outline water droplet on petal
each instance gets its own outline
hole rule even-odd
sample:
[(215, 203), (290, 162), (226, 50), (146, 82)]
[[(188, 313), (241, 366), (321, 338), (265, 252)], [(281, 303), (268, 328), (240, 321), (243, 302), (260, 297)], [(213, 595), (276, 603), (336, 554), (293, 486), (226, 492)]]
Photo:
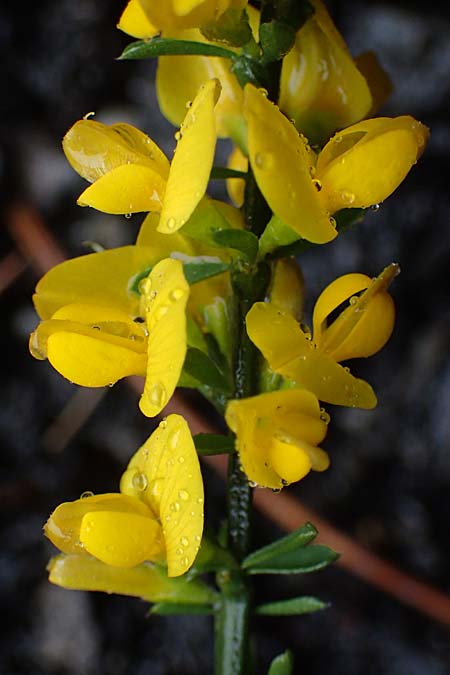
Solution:
[(178, 288), (173, 290), (172, 290), (169, 295), (170, 300), (174, 301), (178, 301), (179, 300), (183, 297), (184, 293), (184, 291), (182, 289)]
[(248, 484), (250, 488), (254, 488), (258, 487), (258, 483), (254, 481), (249, 481), (249, 483)]
[(170, 230), (174, 230), (176, 227), (176, 222), (175, 218), (171, 217), (169, 217), (166, 222), (166, 227)]
[(370, 207), (371, 210), (376, 212), (377, 211), (380, 209), (380, 205), (381, 204), (377, 203), (371, 206)]
[(174, 137), (177, 142), (181, 139), (182, 135), (181, 131), (179, 130), (175, 132)]
[(189, 564), (189, 558), (187, 557), (183, 557), (180, 562), (183, 567), (187, 567)]
[(80, 499), (83, 499), (94, 496), (94, 493), (91, 491), (85, 491), (80, 495)]
[(352, 204), (355, 200), (355, 194), (349, 191), (345, 190), (343, 190), (340, 194), (341, 199), (344, 204), (348, 205)]
[(134, 475), (132, 479), (132, 484), (135, 489), (139, 492), (141, 492), (145, 491), (148, 485), (148, 483), (147, 476), (143, 473), (138, 471)]
[(182, 456), (181, 455), (178, 459), (178, 461), (181, 465), (182, 464), (185, 462), (185, 458)]
[(180, 542), (183, 547), (187, 547), (189, 544), (189, 539), (186, 537), (184, 536), (180, 538)]
[(88, 120), (90, 117), (95, 116), (95, 112), (93, 111), (86, 113), (83, 117), (84, 120)]
[(155, 406), (162, 407), (165, 405), (167, 398), (167, 393), (165, 387), (160, 383), (155, 383), (151, 388), (149, 392), (149, 396), (150, 400)]
[[(171, 450), (175, 450), (177, 447), (180, 435), (180, 430), (176, 430), (178, 431), (175, 431), (170, 435), (168, 440), (168, 444)], [(182, 462), (179, 463), (184, 463), (184, 457)]]
[(322, 182), (318, 179), (313, 179), (313, 181), (312, 181), (314, 186), (318, 192), (321, 191), (322, 187)]
[(330, 217), (329, 220), (330, 224), (332, 227), (336, 227), (336, 221), (334, 217)]
[(175, 552), (176, 552), (177, 555), (183, 555), (184, 551), (184, 549), (180, 547), (178, 547)]
[(155, 314), (155, 319), (158, 320), (162, 319), (168, 312), (168, 308), (166, 305), (162, 305), (156, 309)]
[(185, 105), (186, 109), (189, 109), (192, 105), (192, 101), (188, 100)]
[(331, 418), (330, 417), (329, 413), (323, 408), (321, 408), (320, 411), (320, 420), (324, 422), (326, 423), (324, 424), (329, 424)]
[(180, 506), (179, 502), (172, 502), (169, 507), (172, 512), (177, 512), (180, 510)]
[(132, 213), (127, 213), (125, 215), (124, 213), (124, 217), (127, 219), (130, 219), (132, 217)]
[(159, 426), (162, 430), (163, 429), (167, 428), (167, 422), (165, 418), (160, 422)]
[(203, 500), (204, 501), (202, 497), (200, 497), (197, 499), (197, 503), (202, 504), (203, 504)]
[(180, 490), (178, 494), (179, 498), (184, 501), (185, 501), (189, 500), (190, 494), (185, 490)]
[(355, 305), (358, 301), (358, 296), (351, 296), (349, 300), (350, 305)]

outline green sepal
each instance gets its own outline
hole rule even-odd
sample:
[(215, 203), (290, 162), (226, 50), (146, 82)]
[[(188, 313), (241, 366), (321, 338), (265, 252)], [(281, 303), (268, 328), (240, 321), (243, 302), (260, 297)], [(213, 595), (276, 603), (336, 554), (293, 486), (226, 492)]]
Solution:
[(287, 246), (299, 241), (304, 242), (292, 228), (286, 224), (275, 214), (274, 214), (268, 223), (260, 238), (259, 247), (260, 255), (263, 256), (270, 254), (281, 247)]
[(225, 229), (221, 230), (217, 230), (213, 235), (214, 240), (217, 245), (238, 250), (247, 258), (249, 262), (254, 262), (258, 252), (258, 238), (252, 233), (246, 230), (230, 229)]
[(189, 604), (167, 603), (156, 603), (150, 610), (149, 614), (156, 614), (164, 616), (173, 615), (210, 615), (214, 613), (214, 609), (212, 605), (208, 604)]
[(240, 56), (235, 58), (231, 66), (231, 73), (232, 71), (243, 89), (248, 82), (260, 88), (265, 80), (265, 70), (264, 66), (261, 62), (261, 48), (252, 41), (244, 47)]
[(245, 180), (247, 177), (247, 172), (242, 171), (225, 167), (217, 166), (213, 166), (210, 175), (210, 180), (222, 180), (230, 178), (240, 178)]
[(246, 569), (264, 564), (283, 554), (289, 553), (307, 545), (309, 543), (314, 540), (318, 532), (312, 523), (307, 522), (302, 527), (270, 544), (261, 548), (247, 556), (242, 563), (242, 567)]
[(233, 47), (240, 47), (249, 42), (252, 38), (252, 32), (248, 20), (247, 12), (231, 7), (221, 15), (217, 21), (211, 21), (201, 26), (201, 32), (206, 39), (212, 42), (220, 42)]
[(293, 671), (293, 661), (291, 652), (288, 650), (282, 654), (281, 654), (274, 658), (269, 668), (268, 675), (291, 675)]
[(299, 615), (301, 614), (312, 613), (326, 608), (330, 605), (312, 596), (300, 596), (298, 597), (285, 600), (266, 603), (255, 608), (255, 613), (259, 615), (282, 616)]
[(229, 551), (214, 541), (213, 538), (207, 535), (203, 535), (201, 544), (193, 565), (187, 573), (185, 578), (191, 579), (201, 574), (212, 572), (217, 572), (221, 570), (237, 569), (237, 564)]
[[(191, 285), (199, 282), (227, 271), (231, 265), (222, 261), (218, 257), (217, 259), (206, 256), (190, 257), (182, 255), (183, 268), (183, 272), (187, 282)], [(170, 257), (177, 258), (177, 254), (174, 254)]]
[(340, 555), (328, 547), (321, 545), (311, 545), (306, 547), (280, 554), (272, 559), (247, 568), (247, 574), (294, 574), (307, 573), (319, 570), (327, 566), (336, 560)]
[(206, 43), (172, 38), (155, 37), (149, 40), (141, 40), (130, 43), (123, 51), (117, 60), (137, 60), (172, 55), (196, 55), (234, 59), (236, 55), (231, 51), (219, 46)]
[(204, 244), (217, 247), (217, 244), (214, 239), (214, 233), (219, 230), (230, 228), (230, 224), (226, 218), (215, 205), (216, 201), (204, 196), (192, 214), (183, 227), (183, 234)]
[(234, 438), (220, 434), (202, 433), (197, 433), (193, 438), (196, 450), (199, 455), (207, 456), (221, 454), (229, 454), (235, 451), (235, 443)]
[(259, 32), (260, 42), (263, 52), (263, 63), (269, 63), (274, 62), (283, 58), (290, 50), (293, 46), (295, 41), (296, 33), (295, 29), (284, 22), (274, 20), (267, 23), (261, 24)]
[(231, 391), (231, 384), (225, 375), (219, 369), (212, 359), (202, 351), (196, 348), (188, 348), (183, 368), (183, 370), (203, 385), (216, 389), (227, 392)]

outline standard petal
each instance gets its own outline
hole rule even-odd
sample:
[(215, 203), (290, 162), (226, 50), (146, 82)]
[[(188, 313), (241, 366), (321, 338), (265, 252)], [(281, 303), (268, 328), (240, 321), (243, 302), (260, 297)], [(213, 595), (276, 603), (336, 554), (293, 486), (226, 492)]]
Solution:
[(160, 425), (134, 456), (121, 482), (121, 491), (135, 490), (130, 480), (130, 471), (134, 470), (145, 476), (146, 486), (140, 493), (140, 498), (147, 502), (154, 513), (158, 514), (163, 528), (169, 576), (178, 576), (185, 573), (192, 565), (200, 544), (203, 528), (203, 484), (197, 455), (188, 426), (184, 419), (178, 415), (169, 415)]
[(120, 18), (117, 28), (118, 28), (127, 34), (140, 39), (148, 39), (153, 37), (159, 33), (159, 31), (148, 19), (139, 1), (137, 0), (129, 0), (127, 5)]
[(212, 79), (202, 86), (186, 116), (180, 130), (181, 137), (177, 144), (175, 155), (172, 161), (164, 199), (160, 222), (158, 228), (160, 232), (171, 233), (179, 229), (189, 218), (205, 193), (214, 157), (216, 138), (216, 132), (214, 114), (214, 107), (220, 93), (220, 85), (218, 80)]
[(314, 243), (325, 243), (332, 240), (337, 233), (318, 197), (318, 193), (310, 175), (310, 156), (305, 142), (299, 135), (294, 126), (264, 94), (252, 85), (246, 85), (245, 92), (244, 114), (248, 127), (248, 145), (250, 160), (258, 185), (273, 212), (302, 237)]
[(288, 312), (298, 320), (300, 321), (303, 313), (304, 299), (304, 278), (300, 267), (296, 260), (292, 258), (286, 258), (279, 260), (275, 263), (271, 287), (269, 296), (271, 304), (275, 305)]
[(327, 355), (315, 348), (314, 344), (308, 339), (292, 316), (266, 303), (255, 303), (246, 318), (248, 336), (263, 354), (272, 370), (294, 381), (301, 387), (315, 394), (319, 400), (339, 405), (369, 409), (376, 405), (376, 396), (368, 383), (352, 376), (348, 371)]
[(147, 279), (143, 291), (149, 336), (148, 341), (148, 355), (145, 387), (139, 404), (143, 413), (151, 418), (160, 413), (172, 395), (180, 376), (186, 353), (186, 305), (189, 295), (189, 286), (184, 277), (182, 264), (179, 260), (165, 259), (156, 265)]
[(156, 171), (146, 166), (131, 163), (119, 166), (100, 178), (83, 192), (76, 202), (81, 206), (89, 206), (103, 212), (113, 214), (129, 214), (139, 212), (160, 211), (166, 187), (165, 180)]
[(105, 307), (112, 307), (123, 311), (133, 318), (139, 314), (139, 296), (130, 287), (134, 277), (142, 271), (153, 266), (159, 259), (159, 252), (147, 247), (126, 246), (101, 252), (84, 255), (64, 262), (54, 267), (41, 278), (37, 285), (33, 300), (36, 309), (41, 319), (48, 319), (61, 307), (74, 303), (89, 303)]

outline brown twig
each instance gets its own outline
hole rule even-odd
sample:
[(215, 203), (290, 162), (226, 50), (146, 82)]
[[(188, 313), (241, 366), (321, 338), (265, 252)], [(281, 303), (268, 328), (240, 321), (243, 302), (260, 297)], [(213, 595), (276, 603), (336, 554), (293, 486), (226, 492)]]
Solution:
[(4, 257), (0, 262), (0, 294), (4, 292), (23, 272), (26, 268), (26, 263), (16, 251), (12, 251)]

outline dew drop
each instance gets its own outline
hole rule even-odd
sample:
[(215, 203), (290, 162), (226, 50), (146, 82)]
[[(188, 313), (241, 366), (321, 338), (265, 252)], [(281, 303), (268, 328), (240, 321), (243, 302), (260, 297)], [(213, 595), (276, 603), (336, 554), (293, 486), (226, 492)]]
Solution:
[(156, 406), (161, 407), (165, 405), (167, 398), (167, 393), (165, 387), (160, 383), (155, 383), (151, 388), (149, 392), (149, 397), (151, 402)]
[(358, 301), (358, 296), (351, 296), (349, 300), (350, 305), (355, 305)]
[(332, 227), (336, 227), (336, 221), (334, 217), (330, 217), (329, 220), (330, 224)]
[(276, 494), (280, 493), (281, 492), (281, 488), (272, 488), (272, 492)]
[(326, 423), (324, 424), (329, 424), (331, 418), (330, 417), (329, 413), (323, 408), (321, 408), (320, 411), (320, 420), (324, 422)]
[(352, 204), (355, 200), (355, 194), (349, 191), (343, 190), (340, 194), (340, 196), (343, 202), (348, 205)]
[(180, 538), (180, 542), (183, 547), (187, 547), (189, 544), (189, 539), (186, 537), (184, 536)]
[(258, 487), (258, 483), (254, 481), (249, 481), (248, 484), (250, 488), (254, 488)]
[(187, 557), (183, 557), (180, 562), (183, 567), (187, 567), (189, 564), (189, 558)]
[(150, 482), (150, 486), (149, 487), (151, 496), (157, 498), (161, 497), (164, 485), (164, 479), (160, 478), (156, 478)]
[(168, 312), (168, 308), (166, 305), (162, 305), (156, 309), (155, 314), (155, 319), (158, 320), (162, 319)]
[(342, 142), (342, 136), (338, 135), (334, 138), (334, 143), (338, 144)]
[(175, 132), (174, 137), (177, 142), (181, 139), (182, 135), (180, 130), (179, 130)]
[(196, 535), (195, 537), (195, 541), (198, 542), (202, 541), (201, 540), (201, 536), (200, 535)]
[(132, 484), (135, 489), (139, 492), (143, 492), (147, 489), (148, 483), (147, 477), (144, 473), (140, 472), (136, 472), (133, 477), (132, 480)]
[(83, 120), (87, 120), (91, 117), (95, 116), (95, 113), (96, 112), (92, 111), (87, 113), (83, 116)]
[(370, 207), (371, 210), (376, 212), (377, 211), (380, 209), (380, 205), (381, 204), (377, 203), (371, 206)]
[(175, 552), (176, 552), (177, 555), (183, 555), (184, 551), (184, 549), (180, 547), (178, 547)]
[(171, 516), (170, 515), (166, 515), (165, 517), (165, 521), (168, 522), (172, 521), (171, 520)]
[(190, 496), (189, 492), (188, 492), (185, 490), (180, 490), (178, 494), (179, 498), (184, 501), (188, 501)]
[(350, 373), (350, 368), (346, 366), (345, 365), (344, 370), (348, 373)]
[(262, 87), (261, 87), (258, 89), (261, 94), (266, 98), (268, 97), (268, 90)]
[(270, 153), (261, 153), (257, 152), (255, 156), (255, 163), (257, 167), (264, 170), (268, 170), (272, 168), (273, 164), (273, 155)]
[[(180, 435), (180, 430), (177, 430), (172, 433), (169, 438), (168, 441), (169, 448), (174, 451), (177, 447)], [(184, 463), (184, 458), (179, 457), (179, 462), (181, 458), (183, 460), (179, 463)]]
[(171, 217), (169, 217), (166, 222), (166, 227), (170, 230), (174, 230), (176, 227), (176, 222), (175, 218)]
[(167, 428), (167, 421), (165, 418), (160, 422), (159, 426), (162, 430), (163, 429)]
[(127, 213), (123, 215), (125, 216), (124, 217), (127, 219), (131, 219), (132, 215), (132, 213)]
[(197, 499), (197, 503), (202, 504), (203, 504), (204, 500), (202, 497), (200, 497)]
[(185, 105), (186, 109), (187, 109), (191, 108), (192, 104), (192, 101), (188, 100)]
[(174, 301), (178, 301), (179, 300), (183, 297), (184, 293), (183, 289), (177, 288), (173, 290), (172, 290), (169, 295), (170, 300)]
[(178, 461), (181, 465), (182, 464), (185, 462), (185, 458), (182, 456), (181, 455), (178, 459)]
[(322, 182), (318, 179), (313, 179), (313, 181), (312, 181), (314, 186), (318, 192), (321, 191), (322, 187)]
[(85, 491), (80, 495), (80, 499), (85, 499), (94, 496), (94, 493), (91, 491)]
[(191, 517), (195, 517), (196, 513), (195, 515), (195, 511), (191, 511), (190, 513)]
[(169, 507), (172, 512), (177, 512), (180, 510), (180, 506), (179, 502), (175, 501), (176, 502), (172, 502)]

